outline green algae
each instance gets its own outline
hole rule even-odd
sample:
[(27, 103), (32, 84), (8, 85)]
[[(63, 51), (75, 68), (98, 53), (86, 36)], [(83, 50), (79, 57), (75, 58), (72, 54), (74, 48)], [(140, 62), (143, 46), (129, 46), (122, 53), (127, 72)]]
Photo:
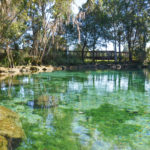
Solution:
[(108, 137), (112, 139), (116, 136), (121, 137), (127, 137), (135, 132), (140, 131), (141, 127), (137, 125), (127, 124), (126, 121), (135, 119), (135, 118), (138, 114), (138, 112), (130, 112), (126, 110), (121, 110), (117, 107), (113, 105), (109, 104), (103, 104), (97, 109), (93, 109), (86, 112), (86, 116), (89, 123), (93, 125), (92, 126), (96, 125), (101, 133), (103, 133), (103, 135)]
[[(68, 150), (102, 150), (100, 149), (111, 150), (115, 149), (124, 150), (128, 149), (133, 150), (149, 150), (150, 145), (149, 141), (150, 135), (150, 104), (149, 100), (150, 94), (150, 78), (146, 75), (150, 72), (139, 70), (141, 71), (96, 71), (74, 72), (65, 72), (67, 71), (48, 73), (42, 73), (29, 76), (19, 76), (14, 78), (15, 81), (19, 81), (19, 83), (10, 87), (1, 84), (0, 93), (0, 104), (18, 113), (20, 117), (27, 139), (26, 138), (16, 150), (61, 150), (59, 149)], [(50, 99), (53, 101), (56, 107), (48, 107)]]
[[(27, 128), (26, 131), (26, 135), (30, 137), (31, 139), (30, 143), (26, 143), (26, 146), (28, 147), (22, 148), (24, 147), (18, 149), (24, 150), (25, 149), (30, 149), (31, 146), (33, 150), (35, 149), (41, 150), (45, 148), (46, 145), (46, 149), (61, 150), (59, 149), (71, 150), (69, 149), (75, 150), (79, 150), (79, 146), (80, 148), (81, 146), (78, 139), (74, 133), (72, 131), (71, 125), (73, 118), (73, 111), (71, 110), (63, 110), (58, 112), (58, 111), (54, 109), (50, 111), (50, 112), (46, 110), (45, 114), (47, 114), (51, 113), (54, 115), (55, 119), (52, 123), (50, 127), (44, 125), (46, 125), (46, 115), (43, 119), (43, 120), (42, 124), (38, 122), (38, 126), (25, 124), (23, 125)], [(39, 116), (40, 116), (42, 112), (38, 111)], [(30, 129), (32, 129), (32, 132), (30, 132)], [(42, 129), (42, 125), (43, 123), (43, 127)]]

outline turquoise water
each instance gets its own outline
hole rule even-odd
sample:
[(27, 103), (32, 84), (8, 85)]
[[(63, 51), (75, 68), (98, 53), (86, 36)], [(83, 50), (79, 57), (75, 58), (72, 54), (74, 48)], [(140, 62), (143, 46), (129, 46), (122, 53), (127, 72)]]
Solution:
[(149, 150), (150, 148), (150, 72), (147, 70), (141, 70), (137, 71), (98, 71), (70, 72), (64, 71), (48, 73), (43, 73), (26, 76), (19, 76), (8, 79), (0, 82), (0, 104), (11, 109), (19, 114), (26, 137), (21, 143), (17, 150)]

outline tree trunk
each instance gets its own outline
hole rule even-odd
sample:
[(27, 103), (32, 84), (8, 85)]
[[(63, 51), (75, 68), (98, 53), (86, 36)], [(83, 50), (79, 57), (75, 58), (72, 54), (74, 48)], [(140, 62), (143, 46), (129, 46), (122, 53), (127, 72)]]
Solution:
[(82, 49), (82, 61), (84, 64), (84, 50), (86, 46), (86, 41), (85, 41), (83, 46)]
[(119, 62), (121, 62), (121, 40), (119, 35)]
[(129, 62), (132, 62), (132, 52), (131, 45), (131, 41), (128, 41), (128, 45), (129, 53)]
[[(95, 63), (95, 56), (94, 56), (96, 45), (96, 39), (94, 39), (93, 48), (93, 63)], [(94, 34), (96, 32), (95, 30)]]
[(93, 46), (93, 63), (95, 63), (95, 58), (94, 54), (95, 50), (95, 46)]
[(12, 54), (11, 54), (9, 45), (7, 45), (6, 48), (6, 52), (9, 64), (9, 67), (12, 68), (14, 67), (13, 59)]
[(115, 50), (114, 51), (115, 63), (117, 62), (117, 45), (116, 40), (115, 38), (114, 48)]

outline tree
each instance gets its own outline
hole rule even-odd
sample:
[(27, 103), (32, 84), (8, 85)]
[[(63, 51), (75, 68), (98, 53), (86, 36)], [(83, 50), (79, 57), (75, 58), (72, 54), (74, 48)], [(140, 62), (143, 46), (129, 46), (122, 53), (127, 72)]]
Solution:
[[(96, 48), (101, 46), (102, 45), (104, 41), (103, 39), (107, 40), (106, 39), (108, 36), (107, 30), (110, 28), (109, 22), (109, 18), (100, 5), (96, 4), (89, 0), (84, 4), (80, 10), (78, 16), (85, 16), (83, 17), (78, 17), (77, 20), (79, 24), (80, 32), (80, 46), (78, 46), (82, 52), (82, 60), (84, 63), (84, 53), (85, 49), (87, 49), (93, 51), (93, 62), (95, 61), (94, 58), (94, 52)], [(70, 26), (66, 27), (68, 28), (70, 34), (71, 40), (69, 41), (74, 41), (74, 43), (75, 43), (78, 36), (77, 28), (74, 28), (74, 29)]]
[(53, 47), (54, 43), (55, 36), (57, 36), (57, 33), (61, 31), (59, 30), (63, 30), (64, 23), (69, 21), (71, 13), (71, 6), (72, 0), (69, 1), (65, 0), (61, 1), (59, 0), (53, 1), (55, 0), (38, 0), (36, 1), (31, 3), (31, 7), (30, 12), (32, 28), (33, 36), (33, 40), (32, 55), (34, 59), (33, 60), (35, 64), (41, 64), (46, 51), (46, 49), (49, 53), (50, 48)]
[(130, 1), (125, 1), (123, 6), (122, 4), (122, 18), (123, 28), (125, 35), (127, 43), (128, 43), (129, 57), (130, 62), (132, 62), (133, 56), (133, 52), (137, 53), (138, 49), (140, 49), (140, 51), (145, 51), (146, 44), (148, 40), (148, 23), (150, 18), (148, 17), (150, 13), (149, 10), (149, 1), (145, 0), (140, 1), (134, 0)]
[(24, 1), (14, 0), (15, 1), (9, 0), (10, 1), (2, 0), (4, 1), (0, 1), (0, 44), (2, 48), (4, 48), (7, 55), (8, 60), (9, 62), (9, 66), (12, 67), (14, 66), (13, 56), (12, 55), (12, 51), (10, 51), (11, 45), (22, 36), (27, 29), (28, 28), (25, 22), (28, 18), (26, 9), (28, 4), (29, 3), (25, 0)]
[(13, 0), (7, 1), (3, 0), (5, 1), (0, 1), (0, 44), (2, 48), (6, 49), (7, 56), (9, 61), (9, 66), (12, 67), (14, 66), (13, 56), (11, 50), (17, 41), (23, 42), (27, 36), (26, 32), (28, 31), (31, 33), (29, 34), (31, 38), (27, 40), (31, 40), (32, 45), (30, 56), (32, 56), (32, 61), (36, 64), (41, 64), (46, 50), (50, 51), (49, 50), (51, 46), (49, 44), (55, 43), (54, 42), (54, 40), (55, 36), (60, 28), (63, 28), (64, 24), (68, 22), (69, 24), (69, 20), (71, 15), (71, 4), (74, 0), (55, 0), (57, 1), (51, 0), (27, 0), (21, 1), (17, 0), (11, 1)]

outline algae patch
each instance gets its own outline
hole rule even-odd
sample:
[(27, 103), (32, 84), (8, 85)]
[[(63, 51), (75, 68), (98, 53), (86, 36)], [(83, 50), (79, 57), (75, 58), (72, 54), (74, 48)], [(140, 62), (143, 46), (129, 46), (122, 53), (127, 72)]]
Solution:
[[(0, 148), (3, 150), (7, 149), (7, 147), (9, 148), (10, 145), (12, 145), (11, 141), (18, 139), (18, 140), (24, 138), (25, 136), (25, 135), (20, 122), (19, 117), (16, 113), (2, 106), (0, 106)], [(7, 146), (7, 143), (10, 143), (8, 144), (9, 146)], [(11, 139), (13, 140), (8, 140)]]
[(0, 137), (0, 150), (7, 150), (8, 143), (5, 137), (1, 136)]
[(124, 109), (121, 109), (121, 110), (116, 106), (109, 104), (104, 104), (99, 107), (100, 108), (94, 109), (92, 109), (88, 111), (86, 111), (86, 115), (88, 123), (92, 126), (96, 126), (101, 133), (105, 136), (109, 138), (114, 139), (115, 137), (126, 140), (126, 138), (128, 138), (130, 134), (133, 134), (141, 129), (141, 127), (137, 125), (133, 124), (131, 124), (125, 123), (129, 120), (134, 120), (138, 113), (130, 112)]

